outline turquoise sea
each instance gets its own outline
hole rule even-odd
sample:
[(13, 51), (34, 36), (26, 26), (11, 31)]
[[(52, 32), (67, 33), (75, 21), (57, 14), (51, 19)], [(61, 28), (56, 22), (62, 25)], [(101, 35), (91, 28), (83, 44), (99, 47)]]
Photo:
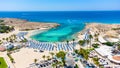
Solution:
[(42, 22), (52, 22), (59, 23), (60, 25), (59, 27), (51, 29), (47, 31), (31, 36), (32, 39), (45, 42), (47, 41), (48, 42), (55, 42), (69, 40), (71, 40), (76, 37), (72, 35), (74, 35), (75, 34), (83, 29), (84, 29), (85, 25), (85, 23), (90, 23), (95, 22), (99, 23), (112, 24), (120, 24), (120, 11), (46, 11), (42, 12), (0, 12), (0, 18), (16, 18), (25, 19), (29, 21)]

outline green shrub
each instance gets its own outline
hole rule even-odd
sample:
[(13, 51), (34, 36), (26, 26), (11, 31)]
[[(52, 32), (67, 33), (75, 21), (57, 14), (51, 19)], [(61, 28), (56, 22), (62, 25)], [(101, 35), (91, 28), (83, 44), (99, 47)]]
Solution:
[(105, 42), (107, 43), (102, 43), (108, 46), (113, 46), (115, 44), (112, 42)]
[(120, 28), (112, 28), (112, 30), (120, 30)]
[(92, 45), (94, 48), (98, 48), (99, 44), (95, 43), (97, 44), (92, 44)]
[(79, 52), (79, 50), (75, 50), (75, 53), (78, 54)]
[(66, 53), (63, 51), (61, 51), (57, 53), (56, 56), (57, 58), (61, 58), (64, 65), (65, 65), (65, 59)]
[(99, 65), (99, 61), (98, 63), (99, 58), (93, 58), (94, 65), (95, 63), (98, 67)]
[(59, 52), (55, 55), (59, 58), (64, 59), (66, 54), (64, 51), (61, 51)]
[(86, 50), (82, 48), (79, 50), (79, 54), (81, 54), (87, 61), (89, 53), (87, 50)]
[(76, 63), (75, 68), (79, 68), (77, 64)]
[(79, 40), (78, 44), (79, 42), (79, 45), (84, 45), (85, 41), (86, 40)]
[(118, 49), (120, 52), (120, 46), (119, 44)]
[(4, 22), (4, 20), (0, 20), (0, 23)]
[(9, 53), (7, 54), (10, 59), (11, 63), (12, 62), (13, 64), (14, 60), (10, 54)]
[(94, 48), (89, 48), (85, 50), (88, 52), (88, 53), (94, 50)]
[(0, 25), (0, 33), (7, 33), (13, 30), (15, 29), (12, 27), (7, 26), (3, 25)]
[(4, 58), (2, 57), (0, 57), (0, 68), (8, 68), (7, 64)]

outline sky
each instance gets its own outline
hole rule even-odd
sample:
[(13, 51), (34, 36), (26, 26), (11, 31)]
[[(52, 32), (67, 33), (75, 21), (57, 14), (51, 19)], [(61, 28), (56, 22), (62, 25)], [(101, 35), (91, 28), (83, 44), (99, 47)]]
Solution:
[(112, 10), (120, 10), (120, 0), (0, 0), (0, 11), (97, 11)]

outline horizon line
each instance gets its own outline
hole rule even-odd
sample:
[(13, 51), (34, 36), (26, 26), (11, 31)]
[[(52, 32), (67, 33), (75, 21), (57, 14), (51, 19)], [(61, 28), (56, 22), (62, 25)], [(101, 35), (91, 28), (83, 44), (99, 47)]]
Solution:
[(9, 11), (5, 11), (4, 10), (0, 11), (1, 12), (65, 12), (70, 11), (68, 12), (76, 11), (74, 12), (86, 11), (120, 11), (120, 10), (64, 10), (66, 11), (62, 10), (58, 10), (60, 11), (56, 10), (51, 11), (49, 10), (50, 11), (45, 10), (47, 11), (42, 10), (44, 11), (40, 10), (42, 11), (38, 10), (35, 10), (31, 11), (33, 10), (25, 11), (27, 10), (23, 10), (19, 11), (21, 10), (15, 11), (13, 10)]

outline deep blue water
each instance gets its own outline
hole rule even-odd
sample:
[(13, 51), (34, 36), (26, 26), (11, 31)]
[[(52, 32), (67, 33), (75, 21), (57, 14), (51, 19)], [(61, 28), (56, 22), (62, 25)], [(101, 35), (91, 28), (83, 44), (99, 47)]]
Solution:
[(54, 29), (49, 30), (39, 34), (32, 36), (30, 37), (33, 39), (40, 41), (53, 41), (51, 42), (60, 41), (70, 40), (76, 37), (73, 36), (73, 35), (81, 30), (85, 27), (85, 23), (97, 22), (100, 23), (115, 24), (120, 24), (120, 11), (70, 11), (62, 12), (64, 11), (52, 12), (53, 11), (47, 12), (48, 11), (44, 12), (0, 12), (0, 18), (5, 18), (7, 17), (12, 18), (16, 18), (25, 19), (29, 21), (44, 22), (53, 22), (58, 23), (62, 26), (60, 26)]

